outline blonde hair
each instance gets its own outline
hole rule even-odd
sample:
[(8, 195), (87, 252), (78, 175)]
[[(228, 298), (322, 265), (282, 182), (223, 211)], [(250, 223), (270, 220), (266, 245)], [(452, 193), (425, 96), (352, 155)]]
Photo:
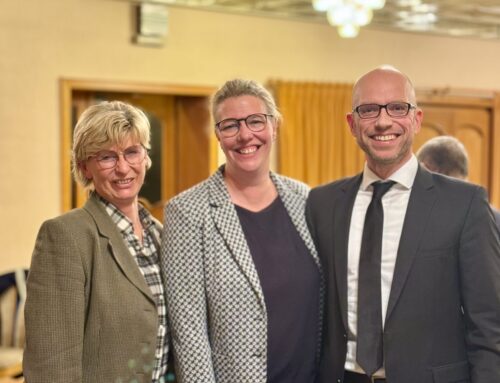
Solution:
[[(72, 172), (75, 180), (80, 183), (83, 187), (93, 189), (93, 182), (86, 177), (80, 166), (82, 162), (87, 160), (91, 156), (102, 150), (106, 149), (114, 145), (118, 145), (130, 138), (131, 139), (138, 142), (147, 149), (150, 149), (150, 125), (147, 116), (139, 109), (131, 105), (118, 101), (106, 101), (89, 107), (83, 112), (78, 121), (74, 130), (73, 138), (72, 159)], [(151, 166), (151, 159), (147, 156), (146, 167), (148, 170)]]
[(216, 92), (212, 98), (212, 115), (215, 121), (217, 111), (220, 105), (226, 100), (230, 98), (244, 96), (253, 96), (259, 98), (264, 103), (267, 113), (275, 117), (277, 123), (281, 122), (282, 117), (277, 107), (274, 99), (270, 92), (262, 85), (254, 80), (232, 79), (223, 84), (223, 86)]

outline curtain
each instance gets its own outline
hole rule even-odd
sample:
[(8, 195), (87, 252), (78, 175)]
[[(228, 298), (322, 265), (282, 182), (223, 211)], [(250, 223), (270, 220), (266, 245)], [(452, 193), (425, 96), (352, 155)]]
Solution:
[(312, 187), (361, 172), (364, 161), (364, 156), (351, 133), (345, 117), (351, 108), (352, 84), (271, 81), (269, 85), (274, 94), (279, 108), (283, 116), (283, 122), (278, 132), (278, 173), (303, 181)]

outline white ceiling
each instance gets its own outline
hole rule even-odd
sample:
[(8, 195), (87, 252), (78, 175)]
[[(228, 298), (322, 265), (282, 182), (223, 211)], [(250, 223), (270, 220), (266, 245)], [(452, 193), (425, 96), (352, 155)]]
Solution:
[[(420, 3), (436, 9), (437, 21), (423, 26), (410, 22), (416, 14), (424, 15), (428, 12), (415, 12), (410, 5), (401, 5), (405, 2), (408, 3), (416, 0), (387, 0), (384, 8), (375, 12), (372, 22), (365, 28), (424, 33), (462, 37), (472, 37), (488, 39), (500, 39), (500, 0), (420, 0)], [(166, 4), (173, 6), (192, 7), (224, 12), (252, 14), (258, 16), (287, 18), (312, 22), (327, 23), (325, 14), (316, 12), (313, 8), (310, 0), (142, 0), (146, 2)], [(128, 0), (137, 2), (140, 0)]]

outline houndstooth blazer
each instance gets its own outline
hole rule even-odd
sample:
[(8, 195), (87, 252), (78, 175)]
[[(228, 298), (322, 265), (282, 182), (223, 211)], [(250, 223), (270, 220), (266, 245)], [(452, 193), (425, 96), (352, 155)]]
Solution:
[[(223, 179), (223, 166), (216, 173), (203, 182), (173, 198), (165, 208), (165, 220), (162, 252), (167, 300), (167, 306), (172, 336), (178, 383), (265, 383), (267, 379), (267, 316), (262, 288), (235, 207), (231, 201)], [(319, 260), (305, 221), (305, 202), (309, 188), (303, 183), (272, 173), (271, 177), (292, 221), (321, 272)], [(318, 316), (318, 332), (320, 332), (322, 312)], [(323, 287), (320, 288), (320, 307), (322, 307)]]

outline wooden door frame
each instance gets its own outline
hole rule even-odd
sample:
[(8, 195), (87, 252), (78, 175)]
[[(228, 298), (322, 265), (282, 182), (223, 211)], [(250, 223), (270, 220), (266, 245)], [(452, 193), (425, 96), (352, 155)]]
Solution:
[(500, 149), (500, 126), (500, 93), (495, 92), (492, 105), (493, 113), (492, 150), (491, 184), (490, 197), (491, 203), (498, 208), (500, 208)]
[[(164, 84), (136, 83), (130, 82), (118, 82), (102, 80), (70, 79), (60, 79), (60, 86), (61, 151), (60, 155), (61, 161), (61, 196), (61, 207), (63, 212), (71, 209), (71, 160), (72, 124), (72, 111), (73, 91), (106, 92), (140, 93), (173, 96), (203, 96), (210, 97), (215, 91), (215, 87), (201, 86), (191, 86)], [(210, 169), (216, 169), (218, 165), (218, 144), (215, 135), (211, 136), (209, 149), (210, 157)]]
[(426, 89), (422, 88), (416, 90), (418, 103), (436, 106), (458, 106), (475, 107), (487, 109), (491, 111), (492, 120), (490, 149), (491, 153), (490, 160), (490, 178), (489, 183), (490, 187), (489, 194), (490, 202), (499, 209), (500, 207), (500, 150), (493, 150), (500, 147), (500, 93), (494, 91), (482, 90), (439, 88)]

